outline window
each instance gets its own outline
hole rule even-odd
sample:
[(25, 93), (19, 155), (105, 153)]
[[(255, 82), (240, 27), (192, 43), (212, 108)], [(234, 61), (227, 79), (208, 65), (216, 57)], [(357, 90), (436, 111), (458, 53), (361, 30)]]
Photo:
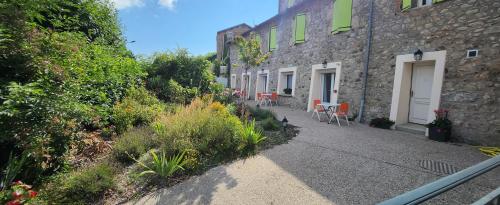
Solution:
[(283, 95), (290, 96), (294, 96), (295, 92), (295, 88), (296, 74), (297, 68), (295, 67), (292, 67), (288, 68), (281, 68), (277, 71), (279, 72), (278, 79), (278, 83), (277, 90), (278, 94)]
[(286, 77), (286, 87), (284, 88), (292, 89), (292, 84), (293, 86), (292, 82), (293, 78), (293, 74), (287, 74)]
[(295, 44), (305, 42), (305, 33), (306, 19), (306, 15), (304, 14), (298, 14), (295, 18), (295, 24), (294, 39)]
[(337, 33), (350, 30), (351, 26), (352, 8), (352, 0), (335, 0), (333, 7), (333, 12), (332, 29), (332, 33)]
[(269, 51), (272, 51), (276, 49), (276, 43), (277, 31), (277, 27), (275, 26), (270, 29), (269, 38)]
[(429, 6), (433, 4), (444, 2), (446, 0), (402, 0), (401, 5), (401, 10), (404, 11), (405, 11), (412, 8), (422, 7)]
[(292, 7), (294, 5), (295, 1), (296, 0), (288, 0), (288, 8)]

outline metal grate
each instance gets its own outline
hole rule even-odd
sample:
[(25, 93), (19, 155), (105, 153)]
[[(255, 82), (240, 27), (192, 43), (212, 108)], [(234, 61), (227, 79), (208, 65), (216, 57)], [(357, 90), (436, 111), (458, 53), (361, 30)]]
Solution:
[(420, 160), (419, 162), (419, 166), (425, 169), (435, 172), (445, 174), (452, 174), (457, 172), (457, 169), (453, 166), (449, 164), (441, 162), (430, 160)]

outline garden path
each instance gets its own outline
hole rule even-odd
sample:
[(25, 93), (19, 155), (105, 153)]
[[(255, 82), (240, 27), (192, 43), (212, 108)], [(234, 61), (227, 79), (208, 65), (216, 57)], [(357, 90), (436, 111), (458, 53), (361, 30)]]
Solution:
[[(281, 118), (285, 115), (290, 123), (301, 128), (299, 135), (287, 144), (277, 146), (252, 157), (214, 168), (202, 175), (193, 177), (186, 181), (172, 187), (158, 191), (129, 204), (334, 204), (374, 204), (426, 184), (446, 175), (428, 170), (420, 166), (421, 160), (430, 160), (446, 163), (460, 170), (489, 158), (472, 146), (460, 144), (433, 142), (422, 136), (396, 131), (372, 128), (362, 124), (341, 127), (311, 119), (310, 113), (285, 107), (273, 107), (272, 110)], [(485, 195), (500, 185), (500, 167), (488, 173), (456, 188), (428, 202), (430, 204), (469, 204)]]

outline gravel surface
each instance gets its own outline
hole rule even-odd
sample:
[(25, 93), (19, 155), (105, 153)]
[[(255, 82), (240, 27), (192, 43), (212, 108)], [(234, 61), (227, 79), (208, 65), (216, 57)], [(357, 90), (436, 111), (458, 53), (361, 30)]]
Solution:
[[(193, 177), (182, 183), (153, 193), (129, 204), (334, 204), (374, 204), (398, 195), (445, 176), (445, 174), (426, 169), (419, 165), (421, 160), (430, 160), (449, 164), (459, 171), (489, 158), (470, 145), (434, 142), (422, 136), (398, 131), (378, 129), (355, 123), (348, 127), (344, 123), (342, 127), (313, 119), (309, 113), (284, 107), (273, 107), (272, 110), (278, 114), (279, 119), (286, 116), (290, 123), (301, 128), (299, 135), (286, 144), (277, 146), (252, 157), (214, 168), (202, 175)], [(428, 202), (428, 204), (470, 204), (500, 186), (500, 167)]]

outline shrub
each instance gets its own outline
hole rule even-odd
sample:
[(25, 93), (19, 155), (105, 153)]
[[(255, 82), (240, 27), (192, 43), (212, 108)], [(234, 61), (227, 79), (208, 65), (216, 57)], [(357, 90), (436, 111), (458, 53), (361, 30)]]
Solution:
[(163, 148), (167, 152), (167, 156), (187, 150), (191, 150), (193, 156), (198, 154), (202, 157), (220, 160), (231, 158), (239, 154), (239, 148), (241, 141), (241, 135), (243, 130), (243, 126), (240, 120), (236, 117), (230, 114), (226, 108), (221, 103), (211, 103), (211, 99), (197, 99), (176, 113), (162, 118), (153, 124), (158, 135)]
[(147, 125), (152, 122), (165, 110), (165, 106), (155, 97), (148, 92), (145, 88), (138, 88), (136, 89), (130, 89), (126, 98), (120, 103), (114, 106), (113, 111), (113, 123), (115, 124), (117, 133), (121, 134), (129, 129), (134, 126)]
[(269, 131), (276, 131), (280, 129), (280, 125), (274, 117), (270, 117), (263, 120), (261, 125), (264, 130)]
[(250, 152), (254, 152), (258, 144), (259, 144), (266, 139), (259, 130), (256, 129), (255, 125), (255, 121), (250, 122), (252, 123), (247, 123), (245, 126), (244, 131), (242, 137), (246, 144), (245, 147), (245, 151)]
[(274, 113), (272, 111), (259, 108), (250, 108), (250, 111), (254, 119), (257, 121), (266, 120), (264, 119), (273, 118), (274, 120), (275, 116)]
[(171, 176), (176, 172), (180, 170), (184, 170), (183, 166), (186, 162), (184, 159), (185, 152), (173, 156), (167, 159), (165, 152), (161, 152), (159, 156), (155, 153), (154, 149), (150, 151), (151, 158), (151, 162), (147, 164), (134, 159), (140, 166), (146, 169), (146, 170), (140, 173), (139, 176), (143, 176), (149, 174), (154, 174), (159, 176), (163, 178), (167, 178)]
[(0, 202), (1, 204), (12, 205), (31, 204), (35, 204), (37, 203), (32, 203), (38, 193), (30, 189), (33, 187), (24, 183), (20, 181), (17, 181), (13, 183), (12, 184), (9, 189), (1, 190), (0, 191)]
[(148, 127), (142, 127), (140, 128), (135, 128), (123, 134), (116, 142), (113, 147), (113, 156), (120, 162), (127, 164), (133, 162), (131, 157), (135, 158), (139, 157), (153, 147), (155, 140), (154, 136), (154, 132)]
[(114, 168), (106, 164), (99, 164), (79, 171), (75, 171), (57, 176), (52, 183), (49, 184), (43, 191), (45, 199), (55, 204), (90, 204), (102, 198), (107, 190), (113, 189), (115, 186), (114, 176), (115, 172)]
[(394, 123), (396, 122), (392, 121), (385, 117), (381, 117), (383, 118), (375, 118), (371, 120), (369, 125), (372, 127), (380, 128), (385, 129), (390, 129), (392, 125), (396, 124)]

